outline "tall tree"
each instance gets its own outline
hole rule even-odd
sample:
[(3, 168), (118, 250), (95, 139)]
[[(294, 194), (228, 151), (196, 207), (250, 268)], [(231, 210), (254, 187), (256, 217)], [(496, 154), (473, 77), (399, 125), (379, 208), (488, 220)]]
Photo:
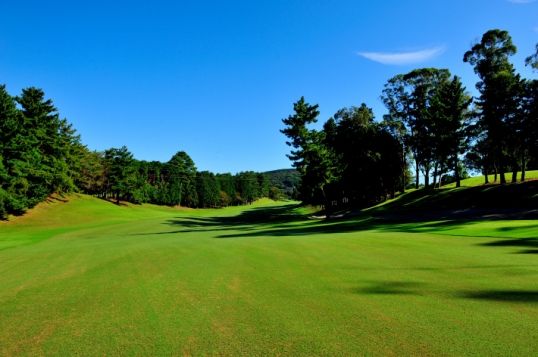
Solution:
[(430, 107), (427, 113), (428, 118), (432, 124), (432, 131), (436, 140), (436, 144), (434, 150), (438, 162), (446, 162), (453, 169), (457, 187), (460, 187), (459, 167), (460, 165), (459, 155), (464, 153), (469, 142), (469, 137), (467, 129), (470, 117), (469, 106), (472, 102), (472, 98), (465, 91), (459, 77), (455, 76), (452, 80), (446, 83), (442, 84), (431, 99), (430, 103)]
[(26, 154), (31, 148), (31, 144), (27, 143), (28, 139), (23, 126), (23, 118), (17, 108), (13, 97), (8, 94), (5, 85), (1, 85), (0, 88), (0, 219), (7, 219), (8, 214), (22, 214), (28, 206), (26, 196), (28, 185), (26, 178), (28, 166), (25, 159)]
[(185, 151), (179, 151), (172, 157), (167, 166), (168, 171), (167, 176), (168, 184), (168, 188), (170, 192), (170, 205), (179, 205), (182, 203), (186, 206), (193, 203), (193, 191), (195, 191), (196, 169), (194, 163)]
[(122, 146), (120, 149), (112, 148), (105, 151), (105, 159), (108, 163), (108, 171), (107, 175), (110, 183), (110, 189), (115, 195), (118, 205), (120, 202), (120, 198), (127, 196), (136, 188), (136, 181), (137, 163), (132, 154), (127, 148), (126, 146)]
[(515, 71), (508, 57), (514, 55), (517, 49), (507, 31), (495, 29), (487, 32), (483, 35), (481, 41), (464, 54), (463, 60), (474, 66), (474, 71), (480, 79), (476, 86), (480, 93), (478, 100), (478, 105), (480, 109), (480, 118), (479, 123), (487, 138), (488, 152), (492, 157), (499, 169), (501, 183), (506, 183), (505, 172), (506, 138), (510, 136), (513, 128), (508, 125), (511, 116), (515, 115), (518, 105), (512, 94), (517, 83)]
[(384, 118), (387, 125), (399, 131), (406, 131), (402, 136), (406, 147), (410, 148), (415, 162), (416, 188), (419, 188), (419, 174), (422, 169), (425, 179), (425, 186), (429, 185), (429, 175), (432, 165), (435, 140), (432, 129), (433, 124), (428, 115), (430, 101), (440, 86), (447, 82), (450, 77), (450, 73), (447, 69), (424, 68), (414, 70), (406, 74), (400, 74), (390, 79), (386, 84), (381, 98), (389, 112)]
[(217, 206), (220, 200), (220, 188), (218, 182), (215, 178), (214, 174), (208, 171), (196, 172), (196, 177), (197, 179), (196, 184), (198, 199), (198, 205), (203, 208), (212, 207)]
[(302, 174), (302, 192), (309, 191), (311, 195), (314, 189), (320, 189), (325, 201), (325, 208), (326, 218), (330, 220), (331, 202), (325, 189), (326, 185), (339, 179), (342, 169), (340, 165), (339, 158), (334, 149), (330, 146), (326, 140), (326, 133), (323, 131), (309, 130), (306, 125), (317, 122), (317, 117), (319, 113), (317, 104), (312, 106), (305, 102), (304, 96), (294, 104), (295, 114), (291, 115), (286, 119), (282, 119), (283, 123), (287, 126), (280, 131), (291, 140), (285, 143), (294, 148), (288, 156), (294, 167)]

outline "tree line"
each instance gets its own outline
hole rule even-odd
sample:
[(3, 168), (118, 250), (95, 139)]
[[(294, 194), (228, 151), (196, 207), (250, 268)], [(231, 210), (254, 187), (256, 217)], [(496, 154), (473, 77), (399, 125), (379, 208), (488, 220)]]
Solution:
[[(282, 120), (286, 127), (280, 131), (289, 139), (286, 143), (293, 148), (288, 156), (301, 175), (300, 195), (303, 201), (325, 205), (328, 216), (331, 206), (339, 202), (361, 204), (368, 204), (389, 198), (411, 186), (419, 188), (422, 173), (425, 187), (440, 187), (442, 182), (455, 181), (457, 188), (469, 170), (482, 172), (488, 184), (488, 174), (494, 173), (503, 185), (506, 181), (505, 173), (512, 172), (512, 182), (516, 182), (516, 172), (522, 171), (521, 181), (525, 180), (525, 169), (538, 167), (538, 81), (534, 79), (523, 79), (516, 71), (509, 58), (517, 52), (508, 31), (490, 30), (464, 54), (463, 61), (472, 65), (480, 81), (475, 85), (480, 95), (474, 99), (462, 84), (460, 77), (451, 74), (448, 69), (422, 68), (394, 76), (384, 86), (381, 98), (388, 112), (380, 122), (374, 120), (374, 112), (364, 104), (359, 107), (343, 108), (324, 123), (322, 130), (309, 129), (308, 125), (318, 121), (318, 105), (309, 105), (303, 97), (294, 104), (294, 114)], [(536, 53), (526, 58), (525, 64), (538, 70), (538, 43)]]
[(22, 95), (12, 97), (6, 90), (6, 85), (0, 85), (0, 219), (7, 219), (9, 214), (19, 215), (56, 193), (82, 192), (105, 199), (120, 200), (136, 203), (151, 203), (161, 205), (210, 208), (252, 203), (262, 197), (280, 198), (280, 191), (272, 187), (266, 174), (249, 171), (236, 174), (217, 174), (207, 171), (198, 171), (192, 159), (183, 151), (179, 151), (167, 162), (137, 160), (126, 147), (108, 149), (103, 152), (91, 151), (81, 141), (80, 136), (66, 119), (61, 119), (51, 99), (46, 99), (42, 89), (32, 87), (22, 90)]

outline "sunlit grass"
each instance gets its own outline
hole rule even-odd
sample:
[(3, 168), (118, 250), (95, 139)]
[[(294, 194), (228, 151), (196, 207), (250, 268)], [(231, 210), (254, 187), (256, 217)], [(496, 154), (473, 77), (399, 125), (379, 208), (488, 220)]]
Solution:
[[(466, 187), (482, 185), (485, 183), (485, 176), (481, 175), (483, 176), (478, 176), (459, 181), (462, 187)], [(533, 171), (526, 171), (525, 176), (525, 180), (532, 179), (538, 179), (538, 169)], [(488, 175), (488, 179), (491, 184), (496, 183), (500, 183), (500, 177), (501, 176), (497, 175), (497, 181), (494, 181), (496, 175)], [(511, 182), (512, 178), (512, 173), (508, 171), (505, 175), (507, 182)], [(456, 182), (441, 186), (444, 188), (451, 188), (456, 187)], [(521, 172), (518, 172), (517, 177), (518, 182), (521, 178)]]

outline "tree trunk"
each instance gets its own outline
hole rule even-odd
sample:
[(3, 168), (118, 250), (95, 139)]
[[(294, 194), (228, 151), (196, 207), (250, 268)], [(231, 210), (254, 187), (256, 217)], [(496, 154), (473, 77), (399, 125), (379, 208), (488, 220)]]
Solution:
[(487, 163), (484, 167), (485, 180), (485, 184), (488, 184), (489, 182), (488, 174), (489, 174), (487, 166)]
[(433, 188), (435, 189), (436, 187), (438, 171), (438, 162), (435, 163), (433, 178)]
[(501, 168), (500, 173), (500, 183), (502, 184), (506, 184), (506, 180), (505, 175), (504, 168)]
[(330, 220), (331, 219), (330, 208), (330, 203), (327, 196), (326, 195), (324, 188), (324, 186), (322, 186), (320, 187), (325, 201), (325, 208), (326, 220)]
[(403, 185), (402, 192), (405, 193), (406, 187), (406, 182), (405, 167), (406, 169), (405, 160), (405, 150), (403, 146), (402, 147), (402, 179)]
[[(460, 181), (458, 160), (457, 155), (455, 155), (454, 160), (454, 173), (456, 181), (456, 187), (460, 187)], [(487, 180), (487, 174), (486, 176), (486, 182)]]
[(522, 172), (520, 181), (523, 182), (525, 181), (525, 165), (526, 167), (525, 159), (525, 155), (524, 150), (522, 150), (521, 159), (521, 166)]
[(429, 169), (424, 171), (426, 172), (424, 173), (425, 177), (425, 187), (427, 188), (429, 185)]
[(500, 178), (500, 183), (502, 184), (506, 184), (506, 180), (505, 176), (504, 167), (501, 162), (500, 166), (499, 164)]
[(415, 155), (416, 171), (416, 181), (415, 188), (418, 189), (419, 187), (419, 166), (418, 161)]

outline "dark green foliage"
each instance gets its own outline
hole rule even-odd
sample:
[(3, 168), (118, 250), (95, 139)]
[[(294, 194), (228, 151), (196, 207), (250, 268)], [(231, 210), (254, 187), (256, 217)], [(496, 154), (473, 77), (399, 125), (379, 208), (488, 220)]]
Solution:
[(530, 56), (525, 59), (525, 64), (526, 66), (529, 65), (533, 68), (533, 71), (538, 70), (538, 44), (536, 44), (536, 52)]
[(257, 195), (259, 198), (264, 197), (268, 197), (271, 184), (268, 176), (262, 173), (258, 173), (257, 175), (258, 185), (258, 195)]
[(108, 190), (113, 194), (118, 203), (121, 198), (138, 202), (137, 196), (133, 194), (139, 186), (139, 182), (137, 179), (138, 163), (132, 155), (124, 145), (122, 148), (118, 149), (113, 148), (105, 151), (105, 161), (106, 165), (105, 171), (107, 179)]
[[(328, 219), (333, 205), (350, 203), (362, 205), (381, 200), (394, 195), (396, 190), (403, 190), (405, 184), (402, 179), (402, 170), (407, 168), (407, 164), (402, 165), (402, 153), (405, 154), (401, 141), (388, 130), (388, 126), (375, 122), (373, 111), (364, 104), (359, 107), (344, 108), (338, 112), (324, 124), (323, 131), (307, 130), (306, 124), (316, 121), (317, 106), (309, 107), (302, 98), (294, 107), (296, 114), (283, 121), (290, 126), (281, 131), (291, 139), (287, 145), (299, 148), (288, 155), (301, 174), (300, 196), (303, 201), (326, 206), (325, 212)], [(298, 139), (292, 135), (302, 135)]]
[(267, 175), (272, 186), (278, 187), (282, 192), (285, 195), (290, 198), (295, 190), (296, 191), (300, 184), (300, 173), (295, 169), (282, 169), (280, 170), (275, 170), (266, 172), (263, 174)]
[(241, 202), (239, 198), (238, 199), (238, 194), (236, 190), (236, 184), (235, 179), (229, 172), (224, 174), (217, 174), (216, 177), (219, 183), (221, 192), (220, 197), (221, 195), (220, 205), (225, 206), (233, 204), (240, 204)]
[(507, 165), (508, 157), (507, 147), (515, 138), (515, 128), (511, 123), (516, 120), (519, 103), (518, 99), (520, 82), (519, 76), (515, 74), (515, 70), (508, 57), (514, 55), (517, 51), (508, 32), (496, 29), (486, 32), (479, 43), (475, 44), (471, 49), (465, 53), (463, 60), (474, 66), (474, 70), (480, 79), (476, 86), (480, 93), (477, 104), (480, 109), (480, 116), (478, 124), (478, 130), (484, 133), (482, 143), (486, 150), (486, 165), (483, 171), (487, 175), (488, 166), (492, 165), (499, 171), (501, 183), (506, 183), (505, 172)]
[(236, 177), (236, 188), (240, 198), (242, 204), (250, 204), (262, 197), (260, 194), (260, 188), (258, 178), (258, 174), (252, 171), (246, 172), (240, 172)]
[(282, 192), (278, 187), (274, 186), (273, 186), (269, 189), (269, 193), (268, 197), (273, 200), (276, 201), (278, 201), (284, 198), (284, 196)]
[(196, 168), (193, 161), (183, 150), (174, 155), (168, 163), (167, 167), (168, 171), (168, 181), (170, 196), (170, 201), (166, 204), (190, 206), (195, 205), (197, 200), (195, 192)]
[(220, 194), (220, 189), (218, 181), (216, 179), (214, 174), (208, 171), (204, 171), (196, 173), (196, 187), (198, 195), (198, 205), (203, 208), (214, 207), (218, 206), (221, 199)]
[(317, 122), (317, 117), (319, 113), (317, 104), (312, 106), (305, 102), (303, 96), (299, 101), (294, 104), (294, 112), (296, 113), (281, 121), (286, 125), (285, 129), (279, 130), (290, 140), (285, 143), (294, 148), (288, 156), (291, 161), (293, 166), (301, 173), (301, 192), (304, 199), (309, 199), (315, 195), (317, 189), (319, 189), (324, 198), (326, 217), (330, 219), (330, 193), (325, 190), (326, 185), (339, 179), (343, 168), (340, 161), (340, 157), (331, 144), (331, 138), (326, 131), (319, 131), (307, 129), (307, 125)]
[[(2, 218), (6, 218), (8, 214), (22, 214), (25, 210), (34, 206), (45, 199), (54, 192), (62, 193), (75, 191), (76, 187), (74, 182), (80, 170), (79, 165), (79, 157), (83, 149), (79, 137), (65, 119), (60, 119), (58, 113), (51, 100), (45, 100), (45, 94), (41, 89), (33, 88), (24, 89), (21, 96), (11, 97), (7, 92), (4, 86), (0, 86), (0, 156), (2, 163), (0, 167), (0, 179)], [(16, 108), (16, 103), (20, 105), (20, 109)]]
[(428, 115), (431, 100), (440, 86), (444, 85), (450, 77), (450, 73), (447, 69), (424, 68), (414, 70), (406, 74), (401, 74), (389, 79), (383, 91), (382, 99), (389, 112), (383, 119), (393, 132), (398, 132), (397, 137), (402, 144), (412, 152), (415, 163), (416, 188), (418, 188), (420, 171), (424, 173), (426, 187), (429, 183), (429, 175), (433, 165), (434, 157), (434, 148), (436, 141), (434, 134), (432, 117)]
[[(459, 156), (465, 153), (469, 143), (469, 121), (471, 114), (469, 110), (469, 106), (472, 102), (472, 98), (466, 94), (459, 77), (455, 76), (452, 80), (442, 84), (431, 99), (429, 109), (426, 115), (432, 126), (432, 132), (435, 139), (435, 144), (433, 147), (434, 159), (436, 163), (436, 169), (434, 177), (439, 173), (440, 176), (450, 170), (454, 171), (454, 179), (458, 188), (460, 185), (460, 172), (459, 168), (460, 164)], [(441, 177), (439, 181), (441, 185)]]

